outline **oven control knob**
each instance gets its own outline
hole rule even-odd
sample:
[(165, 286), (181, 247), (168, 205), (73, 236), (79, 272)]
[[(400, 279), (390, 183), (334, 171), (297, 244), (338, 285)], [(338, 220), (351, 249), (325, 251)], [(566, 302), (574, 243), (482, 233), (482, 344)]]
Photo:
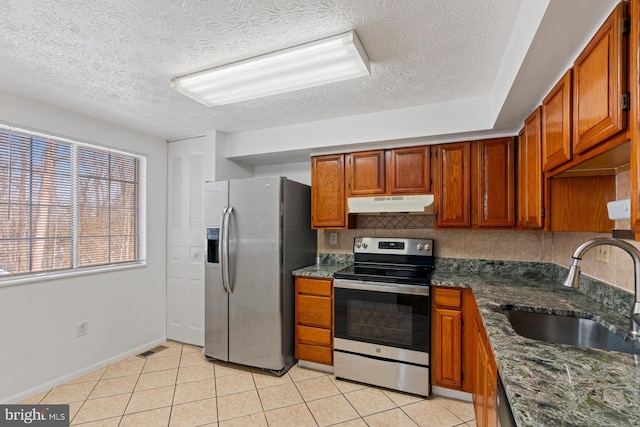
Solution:
[(419, 243), (418, 242), (416, 249), (417, 247), (418, 252), (419, 251), (423, 250), (423, 246), (424, 248), (423, 244)]
[(359, 249), (361, 246), (361, 242), (357, 241), (358, 242), (355, 242), (356, 249), (357, 248)]
[(363, 248), (366, 249), (367, 249), (368, 245), (366, 242), (363, 242), (362, 245)]

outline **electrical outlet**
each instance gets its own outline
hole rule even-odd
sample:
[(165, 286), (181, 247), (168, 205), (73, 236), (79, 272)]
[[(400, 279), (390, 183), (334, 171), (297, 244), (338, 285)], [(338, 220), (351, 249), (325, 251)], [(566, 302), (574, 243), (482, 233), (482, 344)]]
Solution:
[(602, 246), (598, 246), (598, 261), (601, 262), (605, 263), (609, 263), (609, 246), (607, 245), (600, 245)]
[(88, 320), (86, 320), (77, 323), (77, 337), (80, 337), (88, 334)]
[(337, 234), (336, 232), (332, 232), (330, 233), (329, 234), (329, 243), (332, 245), (337, 245)]

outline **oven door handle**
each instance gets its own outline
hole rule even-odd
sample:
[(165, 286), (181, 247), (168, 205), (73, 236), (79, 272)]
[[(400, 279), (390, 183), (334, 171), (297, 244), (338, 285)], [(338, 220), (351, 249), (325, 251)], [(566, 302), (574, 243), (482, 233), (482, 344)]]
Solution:
[(355, 280), (334, 279), (334, 288), (358, 290), (392, 293), (400, 294), (419, 295), (429, 296), (430, 292), (430, 286), (426, 285), (391, 284), (387, 283)]

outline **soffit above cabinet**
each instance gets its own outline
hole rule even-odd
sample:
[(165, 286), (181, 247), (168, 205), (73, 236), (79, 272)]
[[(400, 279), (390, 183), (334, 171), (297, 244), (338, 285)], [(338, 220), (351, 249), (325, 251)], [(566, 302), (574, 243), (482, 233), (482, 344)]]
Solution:
[[(96, 0), (81, 1), (54, 0), (43, 3), (32, 0), (8, 0), (0, 3), (0, 59), (0, 90), (167, 139), (187, 137), (216, 130), (235, 133), (314, 122), (485, 97), (497, 100), (495, 114), (500, 117), (502, 105), (521, 113), (499, 126), (515, 128), (537, 99), (513, 97), (514, 86), (500, 87), (502, 81), (518, 83), (522, 75), (526, 84), (543, 92), (566, 65), (543, 60), (555, 52), (576, 52), (615, 4), (613, 0), (549, 0), (555, 15), (542, 18), (545, 34), (531, 40), (537, 29), (518, 24), (524, 9), (533, 7), (543, 12), (547, 2), (540, 0), (494, 0), (453, 2), (449, 0), (318, 1), (272, 0), (133, 0), (117, 4)], [(175, 77), (347, 31), (355, 28), (371, 62), (373, 76), (214, 108), (205, 107), (171, 90), (168, 82)], [(549, 81), (536, 78), (529, 68), (530, 63), (545, 63), (544, 75), (551, 73)], [(468, 130), (486, 131), (494, 122), (470, 125)], [(529, 46), (536, 47), (537, 57), (528, 54)], [(532, 33), (528, 40), (521, 40), (526, 30)]]

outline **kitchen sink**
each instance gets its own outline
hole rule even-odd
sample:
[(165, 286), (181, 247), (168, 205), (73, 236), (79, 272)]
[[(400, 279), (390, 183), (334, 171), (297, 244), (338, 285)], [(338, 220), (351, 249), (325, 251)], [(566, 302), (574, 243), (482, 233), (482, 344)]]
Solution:
[(545, 342), (567, 344), (583, 347), (636, 354), (640, 354), (640, 351), (606, 328), (593, 320), (579, 317), (544, 313), (531, 312), (509, 309), (501, 310), (506, 316), (516, 332), (521, 336)]

